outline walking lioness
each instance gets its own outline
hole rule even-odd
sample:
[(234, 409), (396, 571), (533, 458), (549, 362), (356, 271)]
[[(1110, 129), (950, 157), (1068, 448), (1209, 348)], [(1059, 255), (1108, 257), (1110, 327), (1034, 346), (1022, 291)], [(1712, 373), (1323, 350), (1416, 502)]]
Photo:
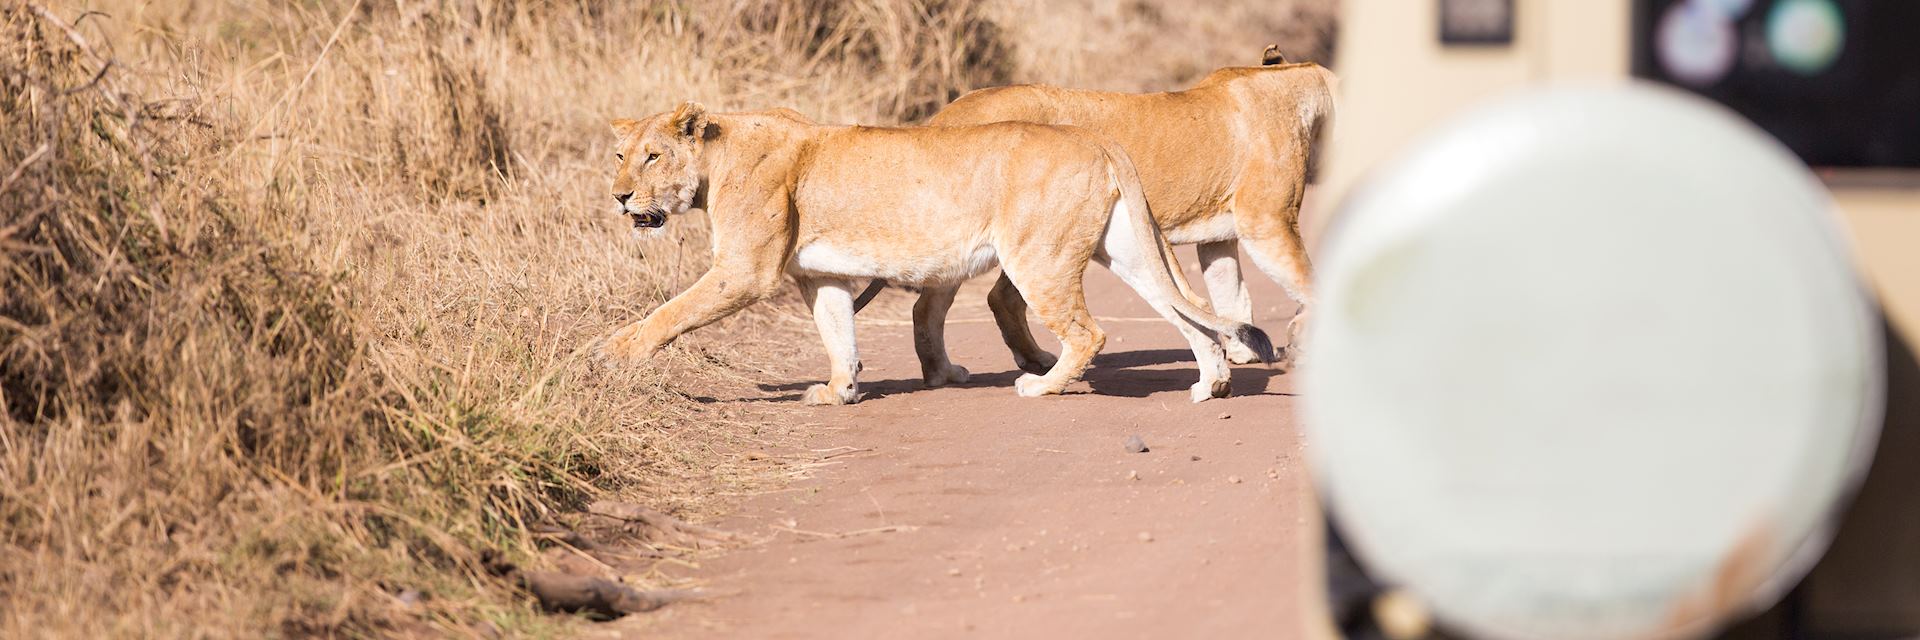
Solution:
[[(1260, 329), (1206, 312), (1180, 294), (1132, 164), (1115, 145), (1072, 128), (1022, 123), (933, 128), (882, 128), (816, 125), (789, 113), (711, 114), (691, 102), (668, 114), (611, 123), (620, 138), (612, 196), (637, 229), (656, 229), (703, 201), (712, 221), (714, 266), (686, 291), (610, 337), (602, 348), (608, 356), (647, 359), (680, 335), (731, 314), (774, 293), (784, 276), (795, 280), (812, 309), (830, 360), (830, 382), (809, 388), (803, 399), (810, 404), (844, 404), (858, 401), (853, 295), (855, 280), (873, 278), (945, 292), (997, 265), (1064, 347), (1059, 360), (1043, 375), (1024, 374), (1015, 384), (1020, 396), (1057, 394), (1080, 377), (1105, 340), (1085, 306), (1081, 279), (1090, 259), (1104, 263), (1186, 336), (1200, 365), (1201, 379), (1191, 388), (1195, 402), (1227, 394), (1227, 363), (1214, 337), (1228, 334), (1270, 360), (1273, 348)], [(945, 361), (943, 347), (937, 370), (928, 373), (929, 384), (966, 380), (966, 371)]]
[[(1332, 73), (1315, 63), (1286, 64), (1270, 46), (1261, 67), (1219, 68), (1188, 90), (1160, 93), (1130, 94), (1027, 85), (983, 89), (966, 94), (935, 115), (928, 124), (946, 126), (1012, 121), (1079, 126), (1115, 140), (1137, 165), (1148, 202), (1167, 239), (1176, 244), (1196, 244), (1214, 311), (1237, 322), (1252, 323), (1252, 307), (1237, 259), (1242, 244), (1260, 269), (1280, 283), (1302, 308), (1289, 327), (1289, 356), (1297, 355), (1298, 339), (1312, 305), (1311, 266), (1299, 229), (1300, 206), (1314, 157), (1310, 149), (1333, 115)], [(1003, 277), (989, 295), (989, 304), (1018, 365), (1027, 371), (1045, 370), (1055, 359), (1036, 345), (1027, 327), (1021, 294)], [(1235, 363), (1253, 362), (1259, 355), (1247, 345), (1229, 339), (1226, 352)]]

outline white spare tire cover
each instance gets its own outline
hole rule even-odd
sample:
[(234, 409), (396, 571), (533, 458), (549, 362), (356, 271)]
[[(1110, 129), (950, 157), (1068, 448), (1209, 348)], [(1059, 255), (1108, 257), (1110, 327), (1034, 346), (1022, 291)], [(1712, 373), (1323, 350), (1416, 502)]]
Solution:
[(1883, 375), (1877, 313), (1855, 274), (1827, 192), (1801, 163), (1765, 134), (1718, 106), (1664, 88), (1633, 86), (1536, 90), (1470, 113), (1380, 168), (1342, 205), (1320, 262), (1320, 299), (1309, 339), (1304, 408), (1317, 482), (1349, 542), (1377, 579), (1412, 590), (1450, 628), (1492, 638), (1638, 638), (1694, 636), (1779, 597), (1825, 549), (1831, 521), (1856, 486), (1877, 436)]

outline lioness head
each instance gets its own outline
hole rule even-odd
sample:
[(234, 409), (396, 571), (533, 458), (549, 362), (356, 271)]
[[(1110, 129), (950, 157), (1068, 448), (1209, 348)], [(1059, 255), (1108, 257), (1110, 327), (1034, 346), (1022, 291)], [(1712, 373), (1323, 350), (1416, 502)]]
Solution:
[(689, 101), (670, 113), (657, 114), (640, 120), (615, 119), (611, 124), (620, 141), (615, 147), (618, 166), (611, 190), (617, 213), (631, 217), (636, 237), (658, 234), (671, 215), (684, 213), (695, 207), (701, 184), (699, 154), (701, 147), (714, 133), (704, 108)]

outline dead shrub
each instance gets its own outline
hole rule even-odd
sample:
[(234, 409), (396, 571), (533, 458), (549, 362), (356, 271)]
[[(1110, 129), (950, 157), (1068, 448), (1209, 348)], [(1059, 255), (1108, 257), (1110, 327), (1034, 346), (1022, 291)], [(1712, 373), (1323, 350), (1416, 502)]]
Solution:
[[(607, 367), (585, 357), (597, 336), (664, 300), (704, 270), (704, 225), (689, 220), (667, 244), (637, 249), (599, 205), (605, 118), (717, 95), (717, 87), (777, 74), (838, 78), (845, 94), (787, 81), (731, 99), (783, 103), (850, 119), (895, 118), (969, 83), (959, 51), (882, 37), (937, 4), (871, 3), (827, 16), (838, 35), (811, 41), (734, 28), (738, 6), (652, 6), (624, 11), (568, 2), (327, 3), (112, 4), (106, 15), (14, 3), (0, 11), (0, 238), (0, 602), (0, 635), (146, 636), (381, 635), (422, 623), (456, 630), (483, 619), (521, 630), (546, 624), (511, 587), (485, 574), (481, 551), (529, 562), (537, 546), (528, 526), (601, 496), (640, 500), (669, 512), (699, 512), (714, 493), (757, 482), (722, 455), (755, 433), (692, 402), (687, 387), (713, 392), (709, 371), (736, 358), (732, 351), (697, 346), (640, 370)], [(700, 38), (724, 38), (737, 52), (804, 49), (817, 58), (747, 68), (743, 52), (709, 65), (664, 47), (648, 65), (629, 62), (634, 41), (683, 47)], [(407, 589), (433, 594), (431, 607), (400, 608), (392, 596)]]
[(371, 632), (394, 622), (379, 594), (397, 584), (433, 588), (457, 602), (498, 588), (479, 582), (478, 548), (524, 549), (524, 520), (578, 502), (592, 487), (583, 477), (599, 466), (592, 452), (558, 445), (492, 409), (449, 394), (445, 379), (395, 379), (369, 356), (351, 292), (342, 278), (319, 271), (267, 222), (311, 213), (271, 204), (264, 210), (216, 168), (238, 128), (128, 88), (114, 61), (49, 10), (14, 4), (0, 10), (0, 164), (11, 169), (0, 185), (0, 210), (17, 212), (0, 227), (0, 517), (0, 595), (8, 604), (0, 635), (233, 635)]
[[(529, 526), (597, 499), (626, 500), (694, 521), (765, 479), (728, 455), (763, 436), (765, 424), (734, 404), (702, 404), (812, 355), (811, 328), (751, 314), (733, 321), (755, 340), (729, 342), (724, 327), (693, 335), (647, 367), (607, 366), (588, 357), (598, 337), (658, 305), (704, 272), (710, 231), (697, 215), (674, 223), (666, 240), (636, 245), (604, 204), (612, 141), (605, 123), (701, 99), (716, 109), (792, 107), (824, 121), (887, 124), (917, 120), (963, 91), (1033, 73), (1015, 60), (1037, 42), (990, 0), (736, 0), (621, 4), (575, 0), (267, 1), (58, 0), (50, 12), (18, 2), (0, 5), (0, 637), (251, 637), (397, 634), (426, 624), (454, 636), (483, 621), (526, 636), (562, 622), (537, 616), (522, 595), (485, 574), (482, 551), (525, 565), (537, 556)], [(401, 606), (394, 595), (411, 590), (431, 594), (424, 604)]]

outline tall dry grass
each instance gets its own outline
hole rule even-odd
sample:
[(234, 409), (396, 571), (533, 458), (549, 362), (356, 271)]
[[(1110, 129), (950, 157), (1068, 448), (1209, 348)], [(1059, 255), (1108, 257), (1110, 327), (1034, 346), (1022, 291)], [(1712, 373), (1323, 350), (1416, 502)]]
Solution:
[(996, 4), (1009, 39), (1016, 43), (1014, 63), (1023, 81), (1062, 84), (1093, 89), (1135, 92), (1161, 91), (1187, 87), (1218, 67), (1259, 65), (1264, 46), (1276, 43), (1291, 61), (1313, 61), (1333, 67), (1338, 0), (1000, 0)]
[[(966, 88), (1009, 80), (1007, 45), (985, 6), (965, 0), (739, 0), (621, 5), (555, 0), (326, 1), (77, 1), (0, 8), (0, 427), (0, 637), (388, 635), (425, 625), (463, 635), (480, 622), (527, 634), (550, 624), (478, 566), (483, 550), (526, 560), (537, 546), (528, 526), (601, 495), (636, 499), (671, 512), (700, 514), (711, 497), (754, 482), (723, 454), (755, 436), (751, 424), (693, 401), (768, 361), (767, 345), (694, 338), (649, 367), (608, 367), (587, 356), (596, 337), (658, 304), (705, 269), (705, 229), (681, 224), (667, 240), (635, 245), (601, 205), (611, 149), (604, 122), (699, 98), (718, 108), (787, 105), (828, 121), (895, 122), (924, 115)], [(392, 596), (411, 589), (429, 597), (407, 605)]]
[[(729, 455), (760, 436), (761, 421), (735, 404), (696, 401), (746, 390), (774, 363), (817, 354), (806, 328), (752, 314), (691, 337), (647, 367), (608, 367), (587, 356), (598, 336), (654, 307), (706, 269), (707, 231), (698, 219), (673, 225), (667, 239), (635, 244), (603, 205), (612, 141), (605, 121), (660, 111), (690, 98), (720, 109), (790, 106), (823, 121), (885, 123), (916, 121), (971, 87), (1031, 80), (1131, 89), (1166, 88), (1194, 71), (1256, 57), (1272, 25), (1187, 14), (1176, 0), (731, 0), (619, 3), (578, 0), (50, 0), (43, 8), (13, 0), (0, 7), (0, 584), (0, 637), (259, 637), (474, 633), (478, 622), (518, 635), (550, 633), (553, 624), (478, 566), (485, 550), (527, 562), (538, 546), (528, 527), (599, 496), (633, 500), (682, 516), (713, 513), (716, 497), (749, 489), (761, 478)], [(1244, 18), (1263, 1), (1206, 0)], [(1288, 4), (1328, 10), (1330, 0), (1293, 0)], [(406, 605), (395, 593), (423, 591), (425, 601)]]

